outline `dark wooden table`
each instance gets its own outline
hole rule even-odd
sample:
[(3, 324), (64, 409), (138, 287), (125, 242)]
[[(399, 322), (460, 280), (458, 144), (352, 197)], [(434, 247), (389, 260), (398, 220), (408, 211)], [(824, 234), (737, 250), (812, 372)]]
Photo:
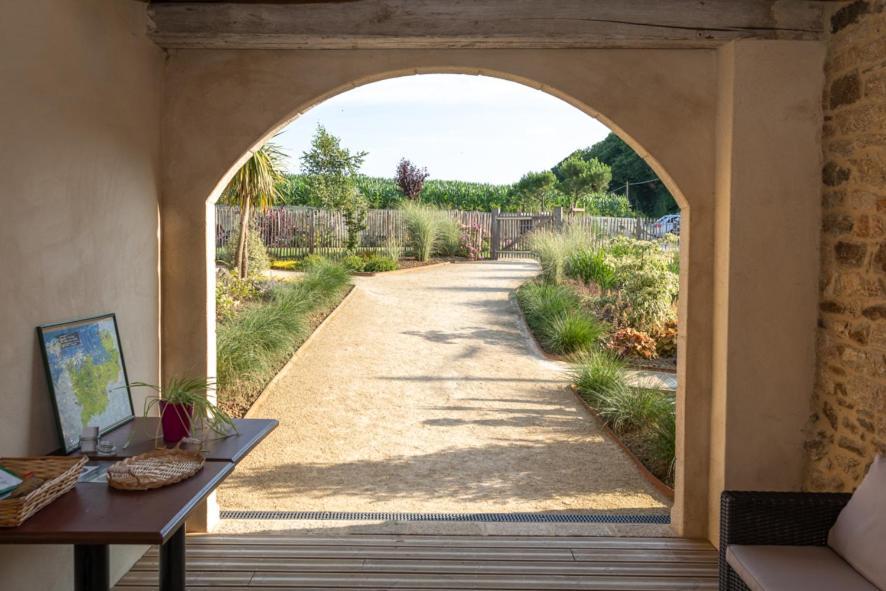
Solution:
[[(151, 544), (160, 546), (159, 587), (160, 591), (185, 591), (185, 520), (235, 468), (237, 463), (278, 425), (277, 421), (264, 419), (237, 420), (239, 434), (209, 444), (206, 464), (195, 476), (173, 485), (149, 491), (121, 491), (110, 488), (106, 483), (83, 482), (16, 528), (0, 528), (0, 544), (74, 544), (74, 587), (76, 591), (110, 591), (109, 544)], [(117, 457), (133, 456), (155, 448), (153, 436), (157, 419), (137, 419), (128, 424), (129, 432), (125, 434), (112, 433), (105, 437), (131, 442), (125, 449), (118, 444)], [(110, 465), (115, 458), (102, 457), (99, 461), (89, 462)]]
[[(237, 463), (244, 457), (277, 426), (278, 421), (270, 419), (235, 419), (234, 423), (237, 429), (237, 435), (221, 438), (215, 436), (204, 444), (203, 454), (209, 461), (227, 461)], [(98, 460), (111, 459), (121, 459), (154, 450), (158, 444), (168, 447), (175, 447), (163, 444), (162, 437), (157, 440), (159, 421), (158, 417), (139, 417), (102, 436), (101, 441), (109, 441), (117, 447), (113, 454), (105, 456), (89, 454), (91, 458)], [(79, 450), (70, 455), (79, 455)]]

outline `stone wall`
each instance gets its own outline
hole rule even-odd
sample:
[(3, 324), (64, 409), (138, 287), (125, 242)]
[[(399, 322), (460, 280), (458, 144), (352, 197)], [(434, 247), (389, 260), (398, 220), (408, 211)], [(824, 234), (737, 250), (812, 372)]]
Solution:
[(851, 490), (859, 483), (876, 451), (886, 453), (886, 9), (886, 0), (861, 0), (835, 8), (831, 14), (823, 98), (824, 124), (823, 135), (821, 273), (821, 288), (818, 339), (818, 373), (807, 443), (808, 461), (805, 486), (812, 490)]

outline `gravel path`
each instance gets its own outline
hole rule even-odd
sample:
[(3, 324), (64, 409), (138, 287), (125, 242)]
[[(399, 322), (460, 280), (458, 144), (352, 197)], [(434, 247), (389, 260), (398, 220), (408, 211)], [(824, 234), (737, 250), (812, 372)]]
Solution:
[(223, 509), (416, 512), (662, 512), (668, 504), (643, 478), (617, 445), (604, 436), (567, 387), (567, 379), (558, 365), (539, 358), (532, 350), (509, 295), (514, 288), (538, 272), (535, 263), (524, 261), (445, 265), (407, 273), (358, 278), (351, 297), (283, 373), (252, 415), (279, 418), (281, 426), (248, 457), (220, 489), (219, 500)]

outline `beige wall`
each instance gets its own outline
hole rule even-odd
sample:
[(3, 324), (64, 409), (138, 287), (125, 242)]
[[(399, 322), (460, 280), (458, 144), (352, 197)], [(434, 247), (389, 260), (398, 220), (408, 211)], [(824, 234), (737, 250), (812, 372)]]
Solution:
[(876, 0), (833, 10), (825, 73), (822, 187), (821, 292), (818, 334), (818, 371), (808, 435), (808, 460), (806, 484), (811, 490), (850, 491), (857, 486), (876, 452), (886, 453), (886, 32), (886, 1)]
[[(162, 53), (145, 38), (145, 4), (117, 0), (33, 1), (6, 3), (0, 25), (0, 173), (2, 179), (0, 232), (0, 362), (3, 390), (0, 400), (0, 455), (45, 454), (59, 446), (34, 328), (39, 324), (116, 311), (130, 379), (157, 381), (159, 373), (158, 176)], [(0, 589), (71, 590), (72, 547), (0, 547)], [(129, 547), (113, 551), (114, 568), (120, 573), (139, 548)]]
[[(814, 373), (814, 341), (820, 209), (818, 205), (821, 112), (820, 99), (824, 46), (813, 42), (788, 43), (759, 41), (730, 44), (720, 50), (720, 107), (718, 115), (715, 263), (714, 370), (709, 510), (713, 515), (719, 510), (719, 492), (724, 489), (798, 490), (803, 482), (803, 432)], [(717, 524), (712, 521), (710, 535), (717, 538)]]
[(818, 43), (742, 41), (716, 50), (639, 50), (246, 51), (172, 50), (166, 74), (167, 90), (164, 109), (163, 230), (164, 372), (212, 372), (214, 333), (211, 311), (213, 213), (208, 207), (246, 152), (284, 123), (321, 100), (359, 84), (396, 75), (449, 71), (497, 75), (545, 90), (604, 120), (646, 158), (677, 196), (684, 208), (681, 272), (678, 459), (673, 523), (680, 534), (716, 537), (719, 493), (723, 486), (799, 489), (802, 482), (802, 428), (811, 387), (816, 297), (819, 145), (822, 48)]

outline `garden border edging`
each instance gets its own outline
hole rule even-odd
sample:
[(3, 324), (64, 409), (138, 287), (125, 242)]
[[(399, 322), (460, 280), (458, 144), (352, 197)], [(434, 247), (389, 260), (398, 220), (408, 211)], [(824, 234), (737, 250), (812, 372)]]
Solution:
[(568, 388), (590, 414), (601, 429), (616, 443), (635, 465), (638, 469), (643, 477), (657, 490), (664, 495), (673, 503), (674, 498), (674, 489), (659, 479), (649, 471), (639, 458), (624, 444), (618, 436), (602, 419), (597, 412), (576, 390), (571, 384)]
[(298, 348), (284, 365), (265, 386), (262, 391), (249, 408), (244, 415), (244, 418), (254, 418), (253, 411), (268, 397), (271, 387), (276, 384), (280, 376), (302, 353), (312, 341), (318, 333), (320, 333), (331, 319), (339, 312), (352, 297), (357, 290), (357, 285), (351, 284), (348, 292), (337, 305), (321, 322)]
[[(634, 464), (647, 482), (673, 502), (674, 498), (674, 489), (666, 484), (649, 471), (639, 458), (624, 444), (618, 436), (602, 419), (593, 407), (576, 391), (571, 383), (568, 388), (586, 410), (590, 413), (594, 420), (605, 434), (616, 443)], [(568, 371), (568, 363), (561, 357), (546, 353), (541, 347), (532, 331), (529, 327), (522, 309), (517, 301), (515, 288), (509, 295), (509, 300), (516, 309), (519, 317), (518, 323), (521, 331), (527, 339), (534, 354), (542, 360), (558, 365), (564, 371)]]
[(450, 261), (441, 261), (441, 262), (400, 269), (390, 270), (392, 271), (370, 272), (364, 272), (362, 271), (356, 272), (349, 273), (354, 276), (371, 277), (382, 275), (398, 274), (424, 270), (450, 264)]

